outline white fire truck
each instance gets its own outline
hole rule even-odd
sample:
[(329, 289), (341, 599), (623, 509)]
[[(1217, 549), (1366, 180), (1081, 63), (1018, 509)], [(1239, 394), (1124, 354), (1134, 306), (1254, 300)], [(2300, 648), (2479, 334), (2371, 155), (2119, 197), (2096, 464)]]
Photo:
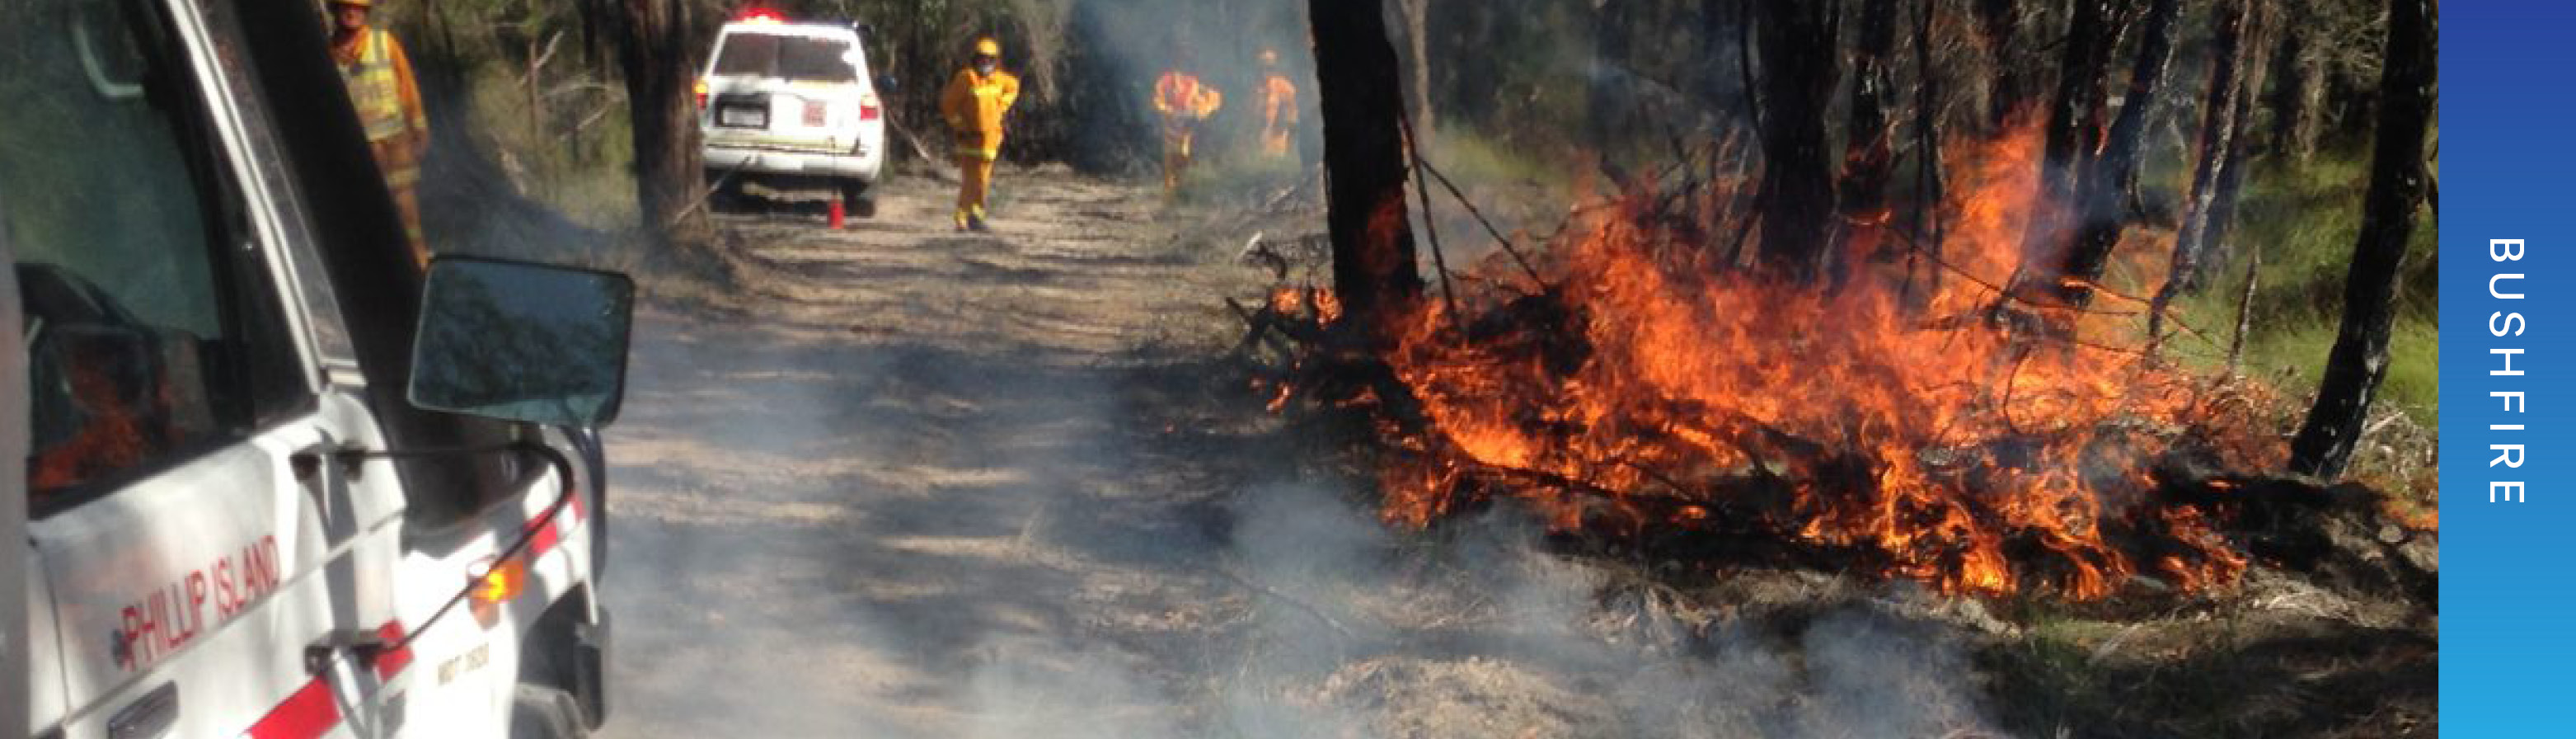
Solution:
[(0, 28), (0, 264), (0, 340), (17, 345), (0, 362), (0, 628), (0, 731), (66, 739), (580, 736), (604, 720), (607, 617), (594, 592), (605, 543), (604, 463), (595, 430), (614, 416), (622, 393), (632, 283), (618, 275), (491, 260), (442, 257), (424, 276), (408, 255), (400, 222), (349, 109), (312, 3), (265, 0), (17, 0)]

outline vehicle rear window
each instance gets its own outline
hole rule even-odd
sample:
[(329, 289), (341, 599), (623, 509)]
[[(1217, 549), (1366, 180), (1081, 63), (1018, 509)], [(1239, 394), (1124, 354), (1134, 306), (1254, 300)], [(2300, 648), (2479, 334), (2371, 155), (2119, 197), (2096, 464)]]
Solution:
[(754, 33), (736, 33), (726, 36), (717, 57), (715, 73), (719, 75), (777, 77), (782, 79), (832, 82), (850, 82), (858, 79), (858, 71), (845, 57), (851, 48), (847, 41)]

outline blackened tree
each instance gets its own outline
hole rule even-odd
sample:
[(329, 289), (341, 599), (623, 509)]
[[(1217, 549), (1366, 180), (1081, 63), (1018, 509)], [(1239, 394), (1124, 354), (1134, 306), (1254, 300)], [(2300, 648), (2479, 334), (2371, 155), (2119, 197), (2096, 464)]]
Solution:
[(1405, 101), (1399, 82), (1401, 66), (1388, 38), (1381, 0), (1309, 0), (1327, 175), (1327, 206), (1335, 289), (1352, 324), (1382, 340), (1387, 318), (1422, 295), (1424, 284), (1418, 272), (1406, 200), (1407, 158), (1401, 120)]
[(2426, 137), (2435, 104), (2437, 38), (2435, 0), (2391, 0), (2370, 182), (2361, 227), (2347, 279), (2341, 324), (2315, 403), (2291, 447), (2290, 467), (2298, 473), (2330, 477), (2340, 475), (2352, 456), (2372, 398), (2386, 371), (2397, 277), (2427, 185)]

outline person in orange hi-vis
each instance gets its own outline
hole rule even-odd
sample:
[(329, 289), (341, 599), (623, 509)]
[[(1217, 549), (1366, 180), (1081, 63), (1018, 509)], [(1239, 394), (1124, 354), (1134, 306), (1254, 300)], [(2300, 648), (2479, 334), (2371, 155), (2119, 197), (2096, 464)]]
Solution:
[(1263, 155), (1271, 159), (1281, 159), (1290, 155), (1295, 128), (1299, 118), (1296, 87), (1279, 67), (1276, 49), (1264, 48), (1259, 57), (1262, 66), (1264, 126), (1262, 137)]
[(997, 40), (987, 35), (975, 40), (972, 62), (953, 77), (940, 97), (941, 112), (955, 140), (954, 158), (960, 169), (961, 183), (954, 216), (956, 230), (988, 231), (985, 208), (992, 174), (1003, 139), (1005, 118), (1021, 92), (1019, 78), (1000, 69), (1001, 48)]
[(416, 262), (425, 268), (430, 256), (422, 228), (417, 192), (422, 162), (430, 142), (427, 120), (412, 68), (402, 47), (390, 32), (368, 25), (374, 0), (331, 0), (330, 9), (334, 30), (330, 47), (358, 118), (404, 224), (409, 249)]
[(1220, 92), (1184, 70), (1191, 61), (1190, 50), (1184, 45), (1177, 53), (1176, 64), (1158, 79), (1153, 98), (1154, 106), (1163, 119), (1164, 151), (1164, 181), (1167, 197), (1177, 194), (1180, 181), (1192, 158), (1192, 139), (1199, 125), (1221, 108), (1222, 98)]

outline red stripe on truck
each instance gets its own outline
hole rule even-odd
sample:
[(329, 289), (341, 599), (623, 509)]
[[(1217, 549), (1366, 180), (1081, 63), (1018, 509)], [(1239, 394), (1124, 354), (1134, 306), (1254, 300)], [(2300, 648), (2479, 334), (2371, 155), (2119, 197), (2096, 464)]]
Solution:
[(263, 717), (245, 733), (246, 739), (313, 739), (321, 736), (341, 722), (342, 718), (333, 692), (323, 678), (314, 678)]
[(398, 648), (386, 651), (376, 655), (373, 666), (380, 683), (389, 682), (413, 661), (413, 654), (409, 645), (404, 643), (405, 633), (399, 621), (389, 621), (378, 629), (378, 638), (390, 644), (403, 644)]

